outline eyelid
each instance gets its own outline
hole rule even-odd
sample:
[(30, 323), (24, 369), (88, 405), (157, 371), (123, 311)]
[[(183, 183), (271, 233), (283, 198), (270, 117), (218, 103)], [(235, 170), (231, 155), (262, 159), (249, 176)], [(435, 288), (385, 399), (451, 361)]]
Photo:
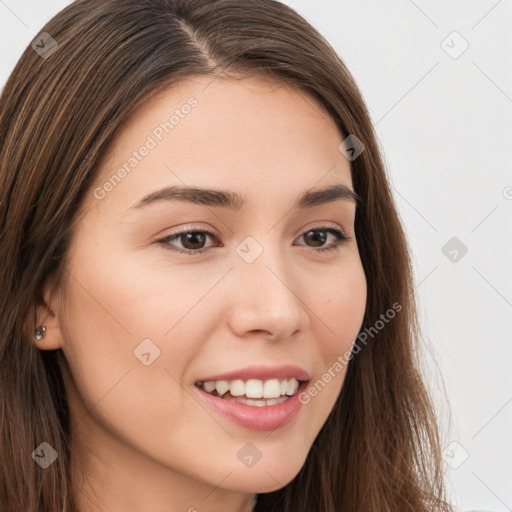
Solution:
[[(176, 235), (191, 232), (205, 232), (211, 235), (217, 237), (221, 235), (217, 231), (210, 227), (205, 227), (192, 224), (186, 224), (169, 233), (162, 238), (167, 238)], [(347, 239), (351, 239), (347, 232), (341, 225), (327, 221), (319, 221), (312, 223), (311, 227), (304, 228), (299, 232), (297, 236), (301, 236), (309, 231), (314, 230), (329, 228), (338, 230), (342, 232)]]
[(206, 232), (211, 234), (214, 236), (221, 236), (218, 232), (212, 228), (208, 226), (206, 227), (198, 225), (190, 224), (186, 224), (181, 226), (174, 231), (169, 232), (164, 238), (167, 238), (176, 235), (191, 232)]

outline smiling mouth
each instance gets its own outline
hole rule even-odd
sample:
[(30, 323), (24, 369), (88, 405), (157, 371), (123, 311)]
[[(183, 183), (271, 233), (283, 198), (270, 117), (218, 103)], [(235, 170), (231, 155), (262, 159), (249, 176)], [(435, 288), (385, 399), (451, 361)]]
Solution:
[(287, 379), (271, 379), (264, 381), (257, 379), (249, 379), (245, 381), (240, 379), (229, 381), (199, 381), (194, 384), (210, 395), (226, 400), (257, 407), (269, 406), (281, 404), (296, 394), (301, 381), (294, 378)]

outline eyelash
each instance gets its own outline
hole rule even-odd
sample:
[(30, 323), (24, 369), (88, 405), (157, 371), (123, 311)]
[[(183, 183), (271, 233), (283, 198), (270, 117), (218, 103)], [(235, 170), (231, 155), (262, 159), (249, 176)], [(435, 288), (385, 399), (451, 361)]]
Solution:
[[(340, 250), (342, 245), (351, 239), (351, 237), (347, 236), (343, 230), (338, 227), (332, 226), (320, 226), (309, 229), (301, 234), (301, 237), (310, 232), (311, 231), (324, 231), (332, 234), (337, 238), (331, 245), (317, 249), (311, 248), (313, 252), (317, 252), (326, 253)], [(167, 249), (192, 256), (201, 254), (212, 248), (199, 249), (195, 250), (179, 249), (174, 248), (169, 245), (169, 242), (174, 241), (180, 238), (180, 236), (192, 233), (196, 233), (207, 234), (213, 238), (217, 238), (217, 234), (207, 229), (189, 229), (171, 235), (156, 241)]]

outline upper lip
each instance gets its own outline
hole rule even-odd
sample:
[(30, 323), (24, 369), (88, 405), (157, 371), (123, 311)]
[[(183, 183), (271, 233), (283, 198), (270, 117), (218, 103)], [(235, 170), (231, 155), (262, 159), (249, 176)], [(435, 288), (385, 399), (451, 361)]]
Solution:
[(279, 366), (251, 366), (221, 374), (218, 374), (202, 378), (197, 382), (206, 381), (218, 381), (223, 380), (228, 381), (240, 379), (240, 380), (257, 379), (262, 380), (277, 379), (294, 378), (300, 381), (308, 381), (310, 377), (309, 373), (304, 369), (295, 365), (283, 365)]

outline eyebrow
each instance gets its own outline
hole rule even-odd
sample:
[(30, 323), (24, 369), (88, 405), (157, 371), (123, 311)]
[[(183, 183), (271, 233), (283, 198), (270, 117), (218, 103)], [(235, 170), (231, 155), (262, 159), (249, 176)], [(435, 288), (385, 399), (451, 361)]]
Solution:
[[(228, 191), (208, 189), (197, 187), (175, 186), (169, 186), (151, 193), (147, 195), (127, 211), (140, 209), (149, 205), (164, 201), (177, 201), (188, 202), (211, 207), (226, 208), (235, 211), (241, 211), (246, 204), (246, 199), (237, 193)], [(357, 206), (361, 201), (360, 196), (347, 186), (342, 184), (336, 184), (320, 189), (310, 189), (297, 199), (295, 204), (295, 208), (300, 209), (309, 208), (338, 200), (345, 200), (354, 202)]]

